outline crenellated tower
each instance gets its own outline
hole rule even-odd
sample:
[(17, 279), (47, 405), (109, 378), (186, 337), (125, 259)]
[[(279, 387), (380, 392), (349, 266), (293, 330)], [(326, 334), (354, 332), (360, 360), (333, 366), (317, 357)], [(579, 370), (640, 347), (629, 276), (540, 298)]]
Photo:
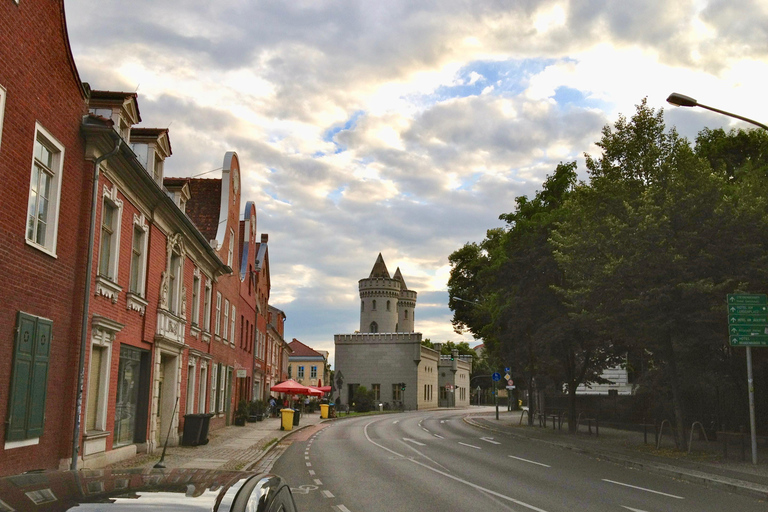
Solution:
[(398, 267), (394, 277), (390, 276), (381, 254), (379, 254), (368, 278), (359, 280), (359, 292), (361, 300), (360, 333), (381, 333), (414, 332), (414, 324), (413, 317), (416, 300), (416, 292), (408, 290)]

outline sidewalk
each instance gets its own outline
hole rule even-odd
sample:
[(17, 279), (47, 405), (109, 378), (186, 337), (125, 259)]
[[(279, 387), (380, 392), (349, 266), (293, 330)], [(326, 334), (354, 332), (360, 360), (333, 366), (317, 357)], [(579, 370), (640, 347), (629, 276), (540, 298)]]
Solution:
[(671, 439), (667, 435), (661, 449), (656, 449), (653, 430), (648, 433), (648, 444), (644, 443), (643, 432), (629, 431), (600, 427), (598, 436), (589, 434), (584, 426), (574, 435), (568, 433), (567, 423), (563, 423), (562, 430), (553, 429), (551, 422), (545, 427), (527, 426), (527, 415), (520, 426), (521, 411), (499, 411), (499, 420), (495, 420), (495, 411), (491, 408), (471, 408), (464, 420), (468, 423), (493, 431), (553, 445), (604, 459), (630, 467), (658, 473), (720, 489), (768, 500), (768, 450), (761, 446), (758, 455), (758, 466), (751, 465), (751, 450), (747, 447), (747, 461), (740, 461), (740, 452), (730, 453), (728, 461), (723, 459), (721, 442), (698, 441), (694, 435), (693, 449), (690, 455), (670, 449)]
[[(262, 422), (246, 423), (244, 427), (230, 426), (210, 431), (208, 444), (197, 446), (176, 446), (167, 448), (163, 464), (168, 468), (185, 468), (231, 470), (243, 470), (253, 465), (261, 459), (285, 437), (299, 430), (322, 422), (319, 411), (309, 414), (302, 414), (299, 426), (295, 426), (289, 431), (280, 430), (281, 418), (267, 418)], [(133, 468), (137, 467), (150, 468), (160, 460), (160, 453), (155, 454), (140, 454), (133, 458), (108, 466), (112, 469)]]

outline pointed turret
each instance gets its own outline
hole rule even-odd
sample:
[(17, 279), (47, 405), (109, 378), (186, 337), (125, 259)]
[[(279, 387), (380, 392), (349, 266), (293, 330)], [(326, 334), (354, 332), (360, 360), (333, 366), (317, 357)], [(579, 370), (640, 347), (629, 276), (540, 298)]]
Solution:
[(391, 279), (389, 273), (385, 264), (381, 253), (379, 253), (376, 261), (368, 278), (382, 277), (381, 278)]
[(407, 286), (402, 275), (399, 267), (397, 267), (396, 271), (393, 277), (393, 278), (401, 283), (401, 290), (408, 290)]

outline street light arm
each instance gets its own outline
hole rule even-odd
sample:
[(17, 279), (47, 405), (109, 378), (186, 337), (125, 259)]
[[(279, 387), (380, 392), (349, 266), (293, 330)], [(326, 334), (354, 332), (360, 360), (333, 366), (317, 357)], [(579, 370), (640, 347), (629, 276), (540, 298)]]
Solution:
[(759, 127), (768, 131), (768, 125), (766, 125), (746, 117), (706, 105), (700, 103), (695, 99), (691, 97), (677, 93), (671, 93), (667, 99), (667, 102), (675, 106), (690, 107), (699, 107), (724, 115), (741, 120)]

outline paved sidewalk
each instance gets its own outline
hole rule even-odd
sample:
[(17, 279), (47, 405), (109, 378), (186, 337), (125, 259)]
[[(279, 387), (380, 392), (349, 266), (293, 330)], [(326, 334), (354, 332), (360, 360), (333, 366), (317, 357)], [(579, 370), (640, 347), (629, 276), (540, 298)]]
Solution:
[[(281, 418), (268, 418), (261, 422), (247, 423), (244, 427), (230, 426), (210, 431), (208, 444), (197, 446), (182, 446), (168, 447), (163, 462), (167, 468), (185, 468), (231, 470), (243, 470), (254, 465), (279, 443), (282, 438), (296, 431), (322, 422), (319, 411), (309, 414), (302, 414), (299, 426), (294, 426), (291, 431), (280, 430)], [(150, 468), (160, 460), (160, 453), (155, 454), (140, 454), (130, 459), (108, 466), (113, 469), (135, 467)]]
[(708, 443), (694, 439), (693, 451), (689, 455), (669, 449), (672, 440), (668, 437), (659, 450), (655, 448), (653, 431), (648, 432), (648, 444), (644, 443), (644, 433), (600, 427), (598, 436), (587, 434), (585, 426), (575, 435), (569, 435), (565, 421), (561, 430), (553, 429), (550, 422), (547, 427), (527, 426), (527, 415), (520, 426), (521, 411), (499, 411), (499, 420), (495, 420), (495, 411), (488, 407), (472, 407), (465, 418), (465, 422), (496, 432), (524, 438), (536, 442), (543, 442), (563, 448), (598, 457), (627, 466), (663, 474), (721, 489), (763, 499), (768, 499), (768, 449), (760, 447), (757, 466), (751, 465), (751, 453), (747, 447), (747, 461), (741, 461), (739, 453), (731, 453), (729, 460), (723, 460), (721, 443)]

